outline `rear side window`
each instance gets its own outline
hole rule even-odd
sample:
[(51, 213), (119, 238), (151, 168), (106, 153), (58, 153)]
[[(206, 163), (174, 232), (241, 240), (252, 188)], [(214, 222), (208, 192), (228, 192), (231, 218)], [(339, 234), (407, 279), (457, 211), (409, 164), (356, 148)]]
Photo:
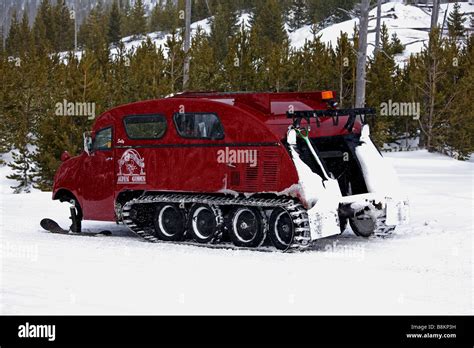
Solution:
[(125, 117), (124, 122), (127, 135), (130, 139), (157, 139), (161, 138), (165, 134), (167, 127), (166, 118), (161, 115), (136, 115)]
[(217, 115), (212, 113), (180, 113), (174, 115), (175, 124), (179, 135), (185, 138), (202, 139), (224, 139), (224, 131), (221, 123)]
[(93, 150), (108, 150), (112, 148), (112, 129), (111, 127), (100, 130), (96, 134), (93, 144)]

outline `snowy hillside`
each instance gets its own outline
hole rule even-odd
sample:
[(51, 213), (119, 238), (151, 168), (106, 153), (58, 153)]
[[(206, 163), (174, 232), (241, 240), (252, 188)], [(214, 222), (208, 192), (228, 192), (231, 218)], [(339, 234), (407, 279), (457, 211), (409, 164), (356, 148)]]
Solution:
[(93, 230), (108, 229), (113, 231), (113, 237), (89, 237), (54, 235), (43, 231), (38, 223), (45, 216), (56, 219), (64, 226), (68, 226), (67, 206), (51, 201), (51, 194), (36, 191), (30, 194), (13, 195), (8, 186), (14, 183), (4, 178), (9, 168), (0, 166), (0, 314), (251, 314), (293, 313), (298, 314), (422, 314), (473, 313), (472, 277), (474, 162), (459, 162), (444, 156), (420, 151), (387, 154), (388, 158), (393, 162), (410, 197), (411, 205), (411, 224), (400, 229), (392, 237), (364, 239), (357, 237), (348, 229), (343, 235), (319, 241), (309, 252), (288, 254), (206, 249), (197, 247), (145, 243), (132, 235), (121, 225), (86, 221), (84, 228)]
[[(393, 1), (382, 5), (382, 21), (387, 27), (389, 35), (396, 34), (405, 48), (405, 52), (397, 57), (397, 64), (403, 64), (412, 53), (420, 52), (428, 39), (431, 18), (431, 14), (426, 10), (415, 6), (405, 5), (400, 1)], [(360, 21), (356, 18), (329, 26), (316, 33), (321, 36), (322, 41), (335, 47), (337, 46), (337, 40), (341, 32), (347, 33), (351, 39), (355, 26)], [(302, 47), (306, 40), (311, 40), (313, 37), (311, 26), (307, 25), (293, 32), (288, 32), (291, 46), (297, 49)], [(370, 12), (369, 31), (368, 41), (369, 43), (368, 52), (369, 56), (373, 54), (375, 39), (376, 7)], [(157, 46), (165, 48), (165, 44), (169, 34), (164, 32), (154, 32), (147, 34)], [(146, 36), (139, 38), (126, 37), (122, 39), (127, 50), (133, 50), (139, 46), (146, 38)], [(466, 14), (465, 28), (469, 28), (470, 23), (469, 16), (474, 13), (474, 3), (461, 2), (461, 12)], [(208, 18), (192, 24), (193, 36), (199, 26), (206, 33), (210, 33), (210, 27)], [(448, 4), (441, 4), (439, 21), (440, 27), (443, 23), (445, 12), (451, 12), (453, 8), (453, 3)], [(239, 24), (244, 23), (249, 28), (250, 14), (245, 13), (239, 16)], [(117, 53), (117, 49), (112, 49), (110, 54), (114, 55)], [(61, 55), (65, 57), (67, 53), (63, 52)], [(81, 51), (76, 55), (81, 56)], [(154, 5), (150, 3), (150, 8)]]
[[(406, 61), (411, 54), (420, 52), (426, 42), (427, 43), (431, 20), (431, 13), (421, 8), (409, 5), (405, 5), (400, 2), (394, 1), (382, 5), (382, 21), (387, 27), (389, 35), (396, 34), (405, 48), (404, 53), (397, 58), (397, 62), (401, 64)], [(352, 37), (354, 31), (354, 27), (360, 23), (357, 18), (329, 26), (318, 33), (321, 37), (322, 41), (332, 45), (333, 47), (337, 47), (337, 39), (342, 31)], [(297, 48), (304, 45), (305, 40), (312, 37), (310, 26), (306, 26), (299, 29), (290, 35), (292, 45)], [(375, 38), (376, 14), (377, 10), (375, 7), (370, 13), (369, 18), (368, 52), (369, 56), (373, 54)], [(460, 2), (462, 12), (466, 14), (466, 20), (464, 24), (467, 29), (470, 24), (469, 15), (474, 14), (474, 3)], [(442, 26), (446, 10), (448, 15), (452, 11), (454, 3), (440, 5), (439, 25)]]

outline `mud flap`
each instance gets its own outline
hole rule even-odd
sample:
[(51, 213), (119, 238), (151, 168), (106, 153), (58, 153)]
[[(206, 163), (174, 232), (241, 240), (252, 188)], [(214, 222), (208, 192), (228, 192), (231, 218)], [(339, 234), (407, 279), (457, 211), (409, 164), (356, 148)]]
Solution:
[(386, 217), (385, 224), (389, 226), (395, 226), (409, 223), (409, 205), (408, 201), (396, 200), (390, 197), (386, 197), (385, 202), (386, 200)]
[(308, 215), (310, 227), (311, 235), (311, 240), (315, 240), (339, 234), (341, 233), (339, 225), (339, 221), (338, 214), (331, 211), (319, 211), (314, 207), (308, 211)]

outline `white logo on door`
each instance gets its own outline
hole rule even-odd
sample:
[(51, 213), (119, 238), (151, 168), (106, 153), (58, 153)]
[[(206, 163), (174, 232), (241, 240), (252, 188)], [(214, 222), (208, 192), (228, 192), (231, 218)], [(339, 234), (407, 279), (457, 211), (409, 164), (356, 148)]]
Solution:
[(127, 149), (122, 155), (118, 162), (119, 169), (118, 170), (118, 177), (117, 184), (146, 184), (146, 176), (144, 159), (141, 156), (136, 150), (132, 149)]

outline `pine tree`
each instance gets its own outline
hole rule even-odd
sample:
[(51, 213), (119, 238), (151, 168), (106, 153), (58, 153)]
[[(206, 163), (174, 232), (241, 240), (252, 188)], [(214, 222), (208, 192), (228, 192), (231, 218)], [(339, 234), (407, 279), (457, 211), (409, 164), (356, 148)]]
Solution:
[(119, 42), (121, 38), (121, 16), (119, 8), (117, 1), (113, 1), (109, 17), (108, 28), (108, 42), (114, 44), (112, 45), (117, 45)]
[(251, 19), (252, 31), (255, 41), (262, 53), (269, 50), (271, 45), (281, 45), (288, 38), (284, 26), (284, 22), (282, 12), (278, 0), (263, 0), (256, 3), (256, 7)]
[(127, 71), (129, 75), (127, 79), (131, 93), (130, 97), (134, 100), (155, 99), (164, 97), (170, 93), (170, 88), (168, 77), (165, 72), (166, 66), (163, 50), (157, 48), (150, 38), (146, 38), (148, 39), (137, 49), (130, 62), (130, 66)]
[(13, 173), (7, 176), (8, 179), (15, 180), (18, 184), (15, 186), (11, 186), (15, 195), (22, 192), (29, 193), (33, 185), (35, 176), (34, 171), (34, 166), (32, 158), (32, 155), (26, 146), (21, 148), (14, 151), (12, 155), (12, 161), (7, 165), (12, 169)]
[(446, 142), (447, 146), (453, 150), (459, 159), (463, 160), (468, 159), (471, 153), (474, 152), (474, 116), (473, 112), (474, 108), (474, 103), (471, 94), (474, 83), (474, 69), (472, 68), (474, 63), (474, 36), (471, 36), (460, 54), (459, 74), (461, 77), (456, 88), (456, 93), (449, 109), (450, 119), (450, 126), (447, 133)]
[[(375, 55), (368, 69), (367, 74), (368, 87), (366, 100), (368, 105), (378, 108), (383, 103), (387, 103), (391, 100), (395, 102), (399, 102), (396, 93), (397, 90), (396, 67), (387, 28), (384, 23), (381, 29), (381, 49)], [(377, 120), (371, 132), (373, 139), (378, 145), (395, 140), (396, 136), (389, 131), (394, 128), (394, 124), (402, 121), (401, 117), (394, 115), (378, 115)]]
[(34, 37), (34, 41), (36, 50), (39, 54), (43, 54), (43, 52), (51, 52), (53, 51), (55, 32), (54, 33), (55, 28), (53, 11), (49, 0), (42, 0), (38, 9), (37, 12), (32, 30)]
[(20, 51), (20, 24), (18, 20), (16, 11), (14, 11), (12, 15), (11, 23), (9, 32), (8, 36), (6, 40), (6, 50), (8, 55), (14, 56), (18, 56), (18, 55)]
[(220, 68), (216, 63), (213, 49), (206, 34), (205, 34), (200, 27), (193, 38), (190, 53), (191, 57), (189, 89), (197, 91), (210, 90), (218, 90), (220, 86), (218, 84), (219, 77), (221, 73)]
[(81, 26), (78, 35), (79, 42), (87, 49), (96, 54), (99, 59), (102, 66), (106, 65), (108, 59), (109, 51), (107, 43), (107, 31), (108, 27), (105, 13), (100, 2), (99, 4), (89, 13), (89, 15)]
[(175, 5), (174, 1), (166, 1), (165, 7), (162, 12), (161, 22), (162, 24), (161, 30), (173, 32), (179, 27), (180, 27), (180, 23), (184, 23), (184, 19), (180, 21), (179, 14), (179, 9), (178, 4)]
[(30, 29), (29, 24), (28, 14), (27, 11), (24, 11), (18, 35), (19, 43), (19, 52), (23, 54), (30, 51), (32, 46), (32, 37)]
[(422, 109), (420, 121), (420, 146), (427, 148), (430, 151), (435, 151), (442, 148), (444, 133), (448, 124), (446, 121), (446, 110), (453, 101), (449, 102), (451, 91), (442, 92), (442, 86), (448, 77), (447, 70), (453, 63), (446, 59), (446, 52), (444, 48), (446, 39), (440, 37), (440, 31), (437, 29), (430, 32), (430, 38), (428, 46), (419, 54), (413, 62), (417, 68), (413, 70), (415, 86), (413, 86), (421, 91), (420, 100), (422, 103)]
[(3, 54), (5, 49), (4, 44), (5, 37), (4, 36), (4, 29), (3, 25), (1, 26), (0, 27), (0, 58), (1, 58)]
[(183, 40), (182, 35), (178, 34), (176, 31), (172, 31), (167, 39), (165, 46), (168, 52), (168, 58), (166, 64), (166, 69), (165, 69), (169, 86), (170, 93), (175, 93), (182, 89), (183, 66), (184, 62)]
[(388, 48), (387, 46), (387, 51), (394, 55), (401, 54), (404, 52), (405, 48), (401, 41), (398, 37), (396, 33), (393, 33), (391, 38), (391, 42), (389, 46)]
[(228, 52), (230, 39), (235, 35), (237, 28), (237, 17), (230, 4), (230, 2), (223, 2), (217, 4), (216, 10), (210, 24), (211, 30), (209, 41), (214, 53), (217, 62), (221, 62), (226, 56)]
[[(210, 13), (208, 7), (206, 3), (206, 0), (195, 0), (193, 1), (192, 2), (192, 12), (191, 10), (192, 16), (192, 22), (200, 21), (201, 20), (210, 17)], [(228, 1), (224, 1), (224, 4), (229, 4), (229, 5), (233, 2)]]
[(57, 0), (56, 5), (52, 9), (52, 27), (50, 28), (52, 40), (52, 45), (54, 52), (59, 52), (73, 49), (74, 45), (74, 21), (70, 15), (70, 9), (66, 5), (65, 0)]
[(150, 32), (163, 30), (162, 29), (162, 24), (163, 14), (162, 16), (163, 10), (160, 4), (157, 4), (153, 9), (150, 15), (149, 26), (149, 30)]
[(242, 23), (241, 27), (230, 41), (228, 53), (224, 61), (224, 70), (220, 89), (227, 91), (250, 91), (256, 89), (258, 78), (255, 70), (257, 58), (256, 49), (251, 45), (250, 32)]
[(338, 39), (335, 51), (335, 64), (337, 76), (337, 88), (339, 105), (344, 108), (349, 108), (353, 106), (354, 100), (354, 80), (356, 65), (356, 59), (355, 48), (349, 39), (348, 35), (345, 33), (341, 33), (341, 35)]
[(455, 2), (453, 9), (449, 15), (447, 24), (448, 26), (448, 32), (451, 37), (454, 37), (458, 39), (464, 36), (465, 31), (464, 26), (465, 17), (464, 19), (464, 13), (461, 13), (459, 3)]
[(145, 14), (145, 9), (142, 0), (136, 0), (136, 1), (131, 12), (130, 19), (130, 35), (137, 36), (142, 35), (146, 33), (147, 25)]
[(288, 23), (291, 31), (294, 31), (298, 29), (307, 24), (308, 21), (307, 16), (307, 5), (306, 0), (292, 0), (290, 9), (291, 15), (291, 16)]

